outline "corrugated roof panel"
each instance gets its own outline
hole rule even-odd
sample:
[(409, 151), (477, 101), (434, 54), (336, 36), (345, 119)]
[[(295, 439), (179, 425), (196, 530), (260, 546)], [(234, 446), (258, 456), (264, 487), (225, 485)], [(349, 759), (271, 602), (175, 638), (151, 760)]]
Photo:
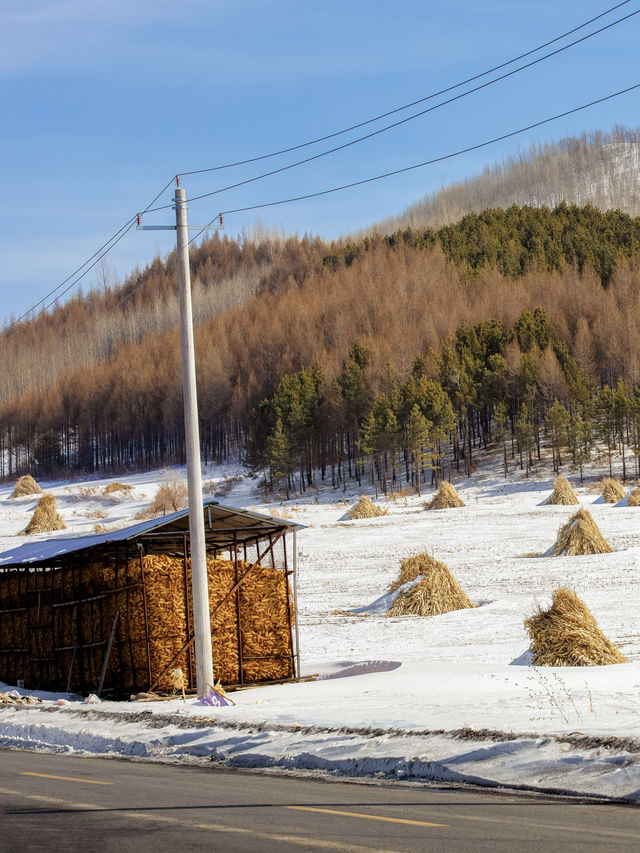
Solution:
[[(56, 561), (67, 554), (95, 548), (117, 542), (129, 541), (163, 533), (188, 534), (188, 508), (181, 511), (116, 530), (82, 536), (58, 536), (52, 539), (27, 542), (0, 554), (0, 568), (15, 567)], [(276, 518), (251, 511), (222, 505), (215, 501), (205, 501), (203, 506), (205, 522), (205, 534), (209, 543), (215, 539), (216, 529), (220, 529), (219, 548), (233, 543), (233, 531), (252, 539), (266, 537), (269, 533), (284, 528), (301, 529), (305, 526), (282, 518)]]

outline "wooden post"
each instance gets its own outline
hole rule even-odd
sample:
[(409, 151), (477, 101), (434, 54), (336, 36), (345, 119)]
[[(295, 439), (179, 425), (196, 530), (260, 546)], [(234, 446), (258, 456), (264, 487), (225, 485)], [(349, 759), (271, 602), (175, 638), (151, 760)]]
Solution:
[(241, 626), (240, 603), (240, 591), (238, 581), (238, 564), (237, 541), (237, 534), (234, 532), (234, 565), (235, 573), (236, 595), (237, 636), (238, 648), (238, 659), (239, 683), (244, 684), (243, 667), (243, 658), (242, 635)]

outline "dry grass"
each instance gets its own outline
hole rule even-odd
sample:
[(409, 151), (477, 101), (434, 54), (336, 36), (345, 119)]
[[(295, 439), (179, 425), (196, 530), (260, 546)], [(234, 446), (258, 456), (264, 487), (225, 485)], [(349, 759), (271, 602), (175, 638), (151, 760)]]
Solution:
[(159, 483), (157, 491), (149, 507), (137, 514), (137, 518), (147, 519), (176, 512), (186, 507), (188, 494), (187, 485), (184, 481), (176, 477), (166, 477)]
[(94, 533), (102, 533), (111, 532), (122, 528), (124, 525), (117, 523), (109, 525), (111, 526), (106, 526), (99, 523), (94, 524)]
[(606, 478), (602, 481), (603, 487), (602, 497), (606, 503), (617, 503), (625, 497), (626, 491), (620, 480), (611, 478)]
[(95, 486), (78, 487), (78, 495), (76, 496), (76, 500), (85, 500), (90, 499), (96, 497), (100, 495), (100, 491), (99, 487), (94, 485)]
[(415, 494), (415, 490), (409, 490), (405, 488), (398, 488), (394, 493), (388, 496), (391, 501), (396, 502), (407, 498)]
[(43, 494), (43, 491), (34, 478), (30, 475), (24, 475), (18, 479), (10, 498), (14, 498), (37, 494)]
[(575, 593), (567, 588), (562, 587), (553, 591), (551, 607), (544, 612), (540, 607), (538, 612), (525, 621), (524, 625), (531, 639), (534, 658), (533, 663), (537, 666), (596, 666), (627, 662), (622, 654), (602, 633), (589, 609)]
[(567, 478), (560, 476), (554, 482), (554, 486), (553, 493), (546, 502), (547, 505), (574, 505), (578, 504), (578, 500)]
[(269, 512), (268, 513), (271, 517), (285, 519), (293, 519), (293, 514), (291, 511), (284, 509), (269, 508)]
[(242, 481), (242, 474), (236, 474), (224, 478), (222, 482), (217, 483), (213, 480), (205, 481), (202, 488), (204, 494), (212, 494), (216, 497), (225, 497), (230, 493), (235, 485)]
[(628, 502), (628, 507), (635, 507), (640, 506), (640, 487), (636, 487), (629, 493)]
[(372, 503), (368, 496), (363, 495), (355, 505), (348, 511), (348, 516), (350, 520), (377, 517), (386, 515), (388, 510)]
[(601, 480), (585, 481), (584, 487), (588, 493), (594, 494), (598, 494), (602, 492), (604, 480), (600, 479)]
[(72, 512), (73, 516), (82, 518), (97, 519), (105, 519), (109, 516), (103, 511), (98, 509), (96, 510), (86, 510), (88, 511), (75, 510)]
[(551, 556), (570, 556), (613, 552), (614, 550), (604, 538), (591, 514), (586, 509), (580, 509), (559, 529), (557, 539), (553, 547)]
[(125, 493), (132, 491), (133, 487), (129, 484), (125, 484), (117, 481), (113, 481), (105, 486), (102, 492), (102, 494), (106, 496), (112, 494), (120, 492)]
[(452, 484), (443, 480), (437, 493), (429, 503), (425, 505), (427, 510), (447, 508), (460, 507), (466, 506), (461, 499)]
[(27, 535), (65, 529), (67, 527), (63, 520), (59, 514), (57, 504), (55, 499), (52, 495), (44, 494), (38, 502), (32, 517), (22, 534)]
[(414, 615), (425, 616), (436, 615), (461, 609), (472, 608), (472, 604), (451, 573), (447, 566), (435, 560), (428, 553), (411, 558), (416, 561), (412, 566), (411, 571), (420, 564), (423, 578), (407, 591), (396, 598), (388, 612), (388, 616)]

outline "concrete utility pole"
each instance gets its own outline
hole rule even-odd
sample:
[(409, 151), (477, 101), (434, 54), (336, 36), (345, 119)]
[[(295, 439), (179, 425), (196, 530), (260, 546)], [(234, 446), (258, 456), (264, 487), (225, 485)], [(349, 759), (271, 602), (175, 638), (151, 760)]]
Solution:
[[(185, 191), (178, 186), (175, 191), (176, 225), (140, 225), (141, 214), (137, 214), (138, 230), (175, 230), (177, 235), (177, 245), (180, 300), (182, 371), (189, 506), (189, 527), (190, 539), (197, 690), (199, 696), (208, 693), (208, 686), (214, 683), (212, 659), (211, 634), (202, 489), (197, 399), (188, 238), (187, 212)], [(219, 225), (191, 226), (194, 231), (216, 230), (223, 227), (222, 214), (218, 215)]]
[(176, 224), (180, 302), (182, 372), (188, 488), (190, 541), (197, 691), (199, 696), (208, 693), (208, 686), (214, 683), (212, 655), (210, 617), (202, 489), (193, 325), (192, 311), (186, 199), (184, 189), (176, 187), (175, 196)]

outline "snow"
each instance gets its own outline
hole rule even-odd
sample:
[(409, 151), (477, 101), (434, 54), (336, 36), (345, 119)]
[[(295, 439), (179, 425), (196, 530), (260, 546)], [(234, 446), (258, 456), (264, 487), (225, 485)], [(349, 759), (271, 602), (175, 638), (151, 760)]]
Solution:
[[(466, 507), (425, 512), (425, 495), (382, 500), (389, 513), (376, 519), (341, 520), (358, 494), (322, 490), (275, 507), (257, 494), (255, 481), (240, 478), (221, 502), (269, 514), (275, 510), (308, 527), (297, 534), (299, 626), (303, 673), (315, 680), (234, 691), (235, 706), (214, 709), (196, 705), (194, 699), (144, 703), (110, 702), (83, 706), (81, 697), (44, 693), (41, 706), (0, 708), (0, 746), (126, 756), (169, 761), (222, 762), (230, 766), (393, 779), (499, 785), (640, 800), (640, 509), (597, 502), (598, 495), (570, 479), (582, 506), (588, 508), (615, 553), (580, 557), (539, 557), (554, 543), (558, 529), (578, 508), (543, 505), (552, 489), (552, 477), (507, 480), (484, 471), (454, 484)], [(601, 629), (630, 660), (626, 665), (582, 668), (532, 668), (523, 621), (561, 585), (572, 587), (590, 607)], [(385, 616), (393, 598), (388, 589), (398, 572), (401, 558), (425, 550), (446, 564), (476, 607), (432, 618)], [(91, 533), (100, 510), (99, 524), (125, 526), (153, 495), (160, 472), (117, 478), (133, 486), (133, 492), (106, 499), (98, 494), (108, 480), (79, 484), (47, 484), (72, 534)], [(10, 549), (33, 511), (35, 499), (7, 500), (12, 486), (0, 488), (0, 550)], [(221, 482), (238, 470), (209, 468), (204, 478)]]

